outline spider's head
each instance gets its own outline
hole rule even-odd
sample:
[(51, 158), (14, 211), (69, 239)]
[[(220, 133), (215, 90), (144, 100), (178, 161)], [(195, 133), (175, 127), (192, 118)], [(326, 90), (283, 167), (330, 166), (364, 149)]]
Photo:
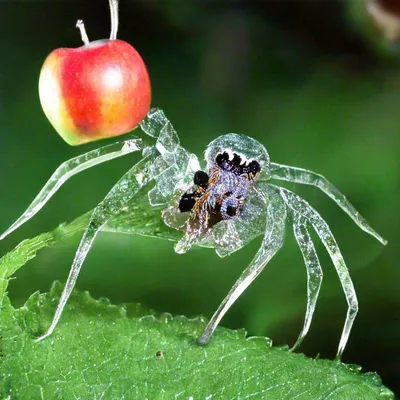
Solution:
[(209, 144), (205, 152), (205, 159), (207, 163), (207, 168), (217, 165), (222, 169), (226, 171), (232, 172), (236, 175), (246, 176), (252, 179), (259, 175), (261, 171), (268, 174), (270, 161), (269, 156), (264, 146), (259, 142), (254, 139), (244, 135), (230, 133), (219, 137)]

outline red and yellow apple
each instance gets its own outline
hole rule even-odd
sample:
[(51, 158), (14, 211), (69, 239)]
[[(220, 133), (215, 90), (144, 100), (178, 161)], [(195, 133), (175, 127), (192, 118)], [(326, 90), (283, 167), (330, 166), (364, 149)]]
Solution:
[[(149, 111), (151, 99), (151, 89), (149, 76), (145, 65), (139, 53), (128, 43), (114, 38), (89, 42), (82, 21), (78, 21), (77, 25), (81, 30), (82, 38), (85, 44), (78, 48), (60, 48), (53, 51), (46, 59), (41, 70), (39, 81), (39, 95), (41, 104), (45, 114), (55, 129), (66, 142), (71, 145), (77, 145), (105, 138), (122, 135), (132, 130), (139, 124)], [(110, 6), (117, 4), (116, 0), (110, 0)], [(115, 16), (117, 11), (110, 13)]]

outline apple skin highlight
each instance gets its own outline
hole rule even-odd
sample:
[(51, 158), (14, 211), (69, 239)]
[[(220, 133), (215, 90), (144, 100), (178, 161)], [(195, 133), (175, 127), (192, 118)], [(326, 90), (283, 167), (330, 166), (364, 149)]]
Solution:
[(94, 41), (78, 48), (60, 48), (53, 51), (46, 59), (41, 70), (39, 81), (39, 91), (40, 101), (45, 114), (55, 129), (66, 142), (71, 145), (77, 145), (101, 139), (122, 135), (134, 129), (147, 114), (150, 108), (151, 96), (151, 88), (149, 76), (145, 65), (140, 55), (131, 45), (124, 41), (116, 39)]

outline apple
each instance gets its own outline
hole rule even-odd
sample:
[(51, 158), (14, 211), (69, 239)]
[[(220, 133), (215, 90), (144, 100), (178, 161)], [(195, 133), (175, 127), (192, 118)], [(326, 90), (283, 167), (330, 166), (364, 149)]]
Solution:
[(71, 145), (77, 145), (101, 139), (122, 135), (134, 129), (147, 114), (150, 108), (151, 96), (151, 88), (149, 76), (144, 62), (138, 52), (129, 43), (117, 39), (118, 21), (118, 0), (110, 0), (111, 22), (112, 27), (110, 39), (100, 40), (89, 42), (83, 23), (80, 19), (77, 23), (84, 45), (78, 48), (60, 48), (53, 51), (46, 59), (42, 67), (39, 79), (39, 96), (43, 111), (55, 129), (66, 142)]

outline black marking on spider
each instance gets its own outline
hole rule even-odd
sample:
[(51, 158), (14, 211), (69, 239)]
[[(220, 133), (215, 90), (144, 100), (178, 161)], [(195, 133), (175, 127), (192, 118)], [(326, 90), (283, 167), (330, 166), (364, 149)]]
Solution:
[(179, 207), (180, 212), (182, 212), (182, 213), (191, 211), (196, 203), (195, 193), (184, 193), (181, 197), (178, 207)]
[(225, 171), (233, 173), (238, 176), (244, 176), (252, 180), (260, 172), (261, 168), (259, 163), (255, 160), (248, 160), (244, 157), (236, 153), (232, 153), (227, 151), (225, 151), (216, 155), (216, 163), (219, 167)]
[(207, 173), (203, 171), (200, 170), (196, 172), (194, 176), (194, 184), (199, 186), (204, 189), (206, 189), (208, 185), (209, 179), (209, 177)]
[(195, 173), (193, 181), (194, 181), (194, 184), (198, 186), (198, 189), (191, 193), (185, 193), (181, 196), (178, 207), (182, 213), (191, 211), (195, 205), (198, 199), (203, 195), (204, 191), (208, 187), (209, 177), (207, 173), (200, 170)]

